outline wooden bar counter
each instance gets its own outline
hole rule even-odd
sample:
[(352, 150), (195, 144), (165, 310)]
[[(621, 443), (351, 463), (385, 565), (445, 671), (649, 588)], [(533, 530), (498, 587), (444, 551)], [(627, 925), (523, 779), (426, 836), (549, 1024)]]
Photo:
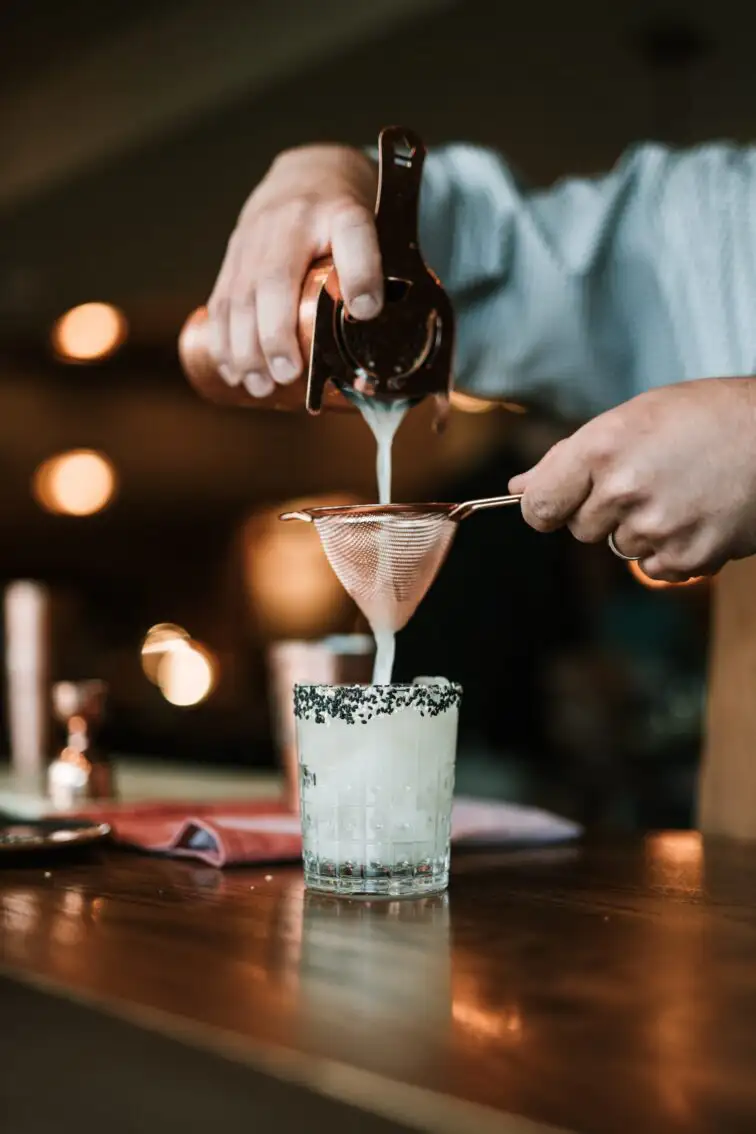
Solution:
[(533, 852), (457, 854), (449, 896), (418, 901), (366, 902), (308, 895), (299, 869), (275, 867), (219, 872), (206, 867), (106, 849), (93, 858), (0, 868), (0, 1129), (10, 1134), (44, 1131), (242, 1131), (391, 1130), (540, 1132), (725, 1134), (756, 1131), (756, 847), (701, 839), (696, 833), (662, 833), (639, 839)]

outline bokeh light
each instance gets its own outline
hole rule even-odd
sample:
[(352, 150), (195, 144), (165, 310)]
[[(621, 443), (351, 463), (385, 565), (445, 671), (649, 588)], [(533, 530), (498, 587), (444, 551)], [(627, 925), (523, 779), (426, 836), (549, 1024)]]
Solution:
[(454, 389), (449, 397), (452, 408), (468, 414), (484, 414), (498, 409), (517, 414), (523, 414), (527, 412), (525, 407), (516, 403), (498, 400), (491, 400), (471, 395)]
[(452, 408), (466, 413), (475, 414), (487, 413), (496, 408), (496, 403), (492, 401), (467, 395), (455, 390), (451, 392), (450, 400)]
[(350, 630), (356, 616), (354, 605), (342, 587), (327, 561), (314, 525), (302, 523), (282, 523), (279, 518), (280, 513), (310, 507), (365, 503), (359, 497), (346, 493), (293, 500), (256, 514), (246, 524), (243, 533), (244, 575), (257, 627), (263, 636), (274, 639), (293, 638), (312, 638)]
[(188, 707), (196, 705), (207, 699), (214, 689), (217, 682), (218, 667), (216, 660), (205, 647), (192, 640), (180, 640), (174, 647), (162, 653), (157, 670), (157, 684), (164, 697), (170, 704), (180, 707)]
[(81, 449), (59, 454), (48, 459), (35, 471), (32, 488), (34, 496), (41, 507), (50, 512), (62, 515), (79, 516), (89, 516), (102, 510), (110, 503), (115, 493), (117, 480), (114, 467), (107, 457), (97, 451)]
[(178, 625), (170, 623), (161, 623), (155, 625), (148, 630), (144, 638), (141, 649), (141, 663), (144, 674), (153, 684), (158, 685), (158, 673), (161, 661), (166, 654), (183, 648), (190, 639), (188, 631)]
[(125, 341), (128, 331), (126, 318), (118, 308), (106, 303), (92, 302), (74, 307), (59, 318), (53, 326), (51, 338), (54, 351), (60, 359), (73, 362), (89, 362), (109, 358)]

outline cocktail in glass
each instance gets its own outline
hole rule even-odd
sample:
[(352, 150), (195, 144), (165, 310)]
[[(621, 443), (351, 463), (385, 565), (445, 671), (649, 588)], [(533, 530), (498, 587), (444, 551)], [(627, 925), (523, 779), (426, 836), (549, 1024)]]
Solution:
[(305, 880), (308, 888), (319, 891), (355, 895), (411, 896), (444, 891), (448, 885), (450, 830), (461, 687), (446, 681), (405, 685), (296, 685), (294, 698), (298, 748)]

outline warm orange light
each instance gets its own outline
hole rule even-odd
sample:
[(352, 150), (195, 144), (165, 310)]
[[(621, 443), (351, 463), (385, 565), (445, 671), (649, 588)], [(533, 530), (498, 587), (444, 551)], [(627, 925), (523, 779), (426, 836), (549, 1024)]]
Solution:
[(173, 648), (163, 653), (158, 665), (157, 674), (157, 684), (166, 700), (173, 705), (180, 707), (194, 706), (206, 700), (215, 687), (217, 680), (217, 662), (206, 648), (191, 640), (185, 640)]
[(687, 587), (700, 584), (708, 581), (706, 576), (697, 576), (681, 582), (670, 582), (651, 578), (644, 573), (638, 562), (629, 561), (627, 565), (629, 570), (640, 583), (649, 589), (667, 589), (673, 587)]
[(153, 684), (158, 684), (158, 672), (161, 661), (166, 653), (173, 652), (183, 647), (190, 639), (188, 631), (178, 625), (167, 623), (161, 623), (150, 628), (144, 638), (141, 649), (141, 658), (142, 668), (145, 675)]
[(452, 1014), (454, 1021), (477, 1038), (486, 1040), (493, 1039), (500, 1041), (506, 1039), (517, 1041), (522, 1037), (522, 1021), (519, 1010), (515, 1008), (503, 1011), (499, 1009), (494, 1010), (482, 1008), (475, 1004), (454, 998), (452, 1006)]
[(258, 625), (264, 635), (274, 638), (309, 638), (335, 632), (348, 626), (354, 618), (354, 607), (329, 565), (313, 525), (301, 523), (282, 523), (278, 517), (281, 512), (298, 510), (305, 507), (362, 503), (349, 493), (291, 501), (256, 515), (249, 520), (244, 530), (243, 550), (246, 582)]
[(451, 392), (450, 400), (452, 408), (471, 414), (480, 414), (488, 412), (496, 408), (496, 403), (485, 399), (473, 397), (455, 390)]
[(47, 460), (36, 470), (33, 480), (33, 493), (38, 503), (47, 511), (58, 514), (76, 516), (87, 516), (101, 511), (113, 498), (116, 487), (116, 477), (113, 465), (104, 455), (94, 451), (81, 449), (57, 455)]
[(648, 836), (645, 840), (645, 856), (649, 882), (652, 886), (670, 891), (679, 891), (693, 896), (701, 891), (704, 881), (705, 848), (701, 833), (696, 830), (662, 832)]
[(518, 404), (506, 401), (495, 401), (471, 395), (455, 390), (451, 392), (450, 401), (452, 408), (471, 414), (482, 414), (497, 409), (504, 410), (518, 414), (526, 414), (526, 408)]
[(127, 322), (122, 312), (111, 304), (97, 302), (83, 304), (73, 308), (60, 317), (53, 326), (51, 337), (55, 353), (63, 360), (76, 362), (102, 360), (112, 355), (125, 341), (128, 331)]
[(671, 865), (699, 866), (703, 860), (704, 849), (703, 838), (700, 832), (696, 830), (683, 830), (679, 831), (666, 831), (655, 833), (646, 837), (645, 842), (646, 852), (656, 861)]

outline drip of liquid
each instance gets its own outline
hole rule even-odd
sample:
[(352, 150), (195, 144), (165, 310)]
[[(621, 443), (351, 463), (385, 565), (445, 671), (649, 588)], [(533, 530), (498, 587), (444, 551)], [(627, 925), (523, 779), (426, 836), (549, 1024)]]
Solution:
[[(351, 397), (375, 437), (377, 449), (376, 464), (379, 504), (391, 503), (392, 465), (392, 448), (395, 435), (410, 407), (410, 403), (406, 401), (383, 403), (352, 391)], [(373, 673), (373, 684), (391, 684), (395, 654), (395, 632), (389, 628), (370, 623), (376, 644), (376, 651)]]

